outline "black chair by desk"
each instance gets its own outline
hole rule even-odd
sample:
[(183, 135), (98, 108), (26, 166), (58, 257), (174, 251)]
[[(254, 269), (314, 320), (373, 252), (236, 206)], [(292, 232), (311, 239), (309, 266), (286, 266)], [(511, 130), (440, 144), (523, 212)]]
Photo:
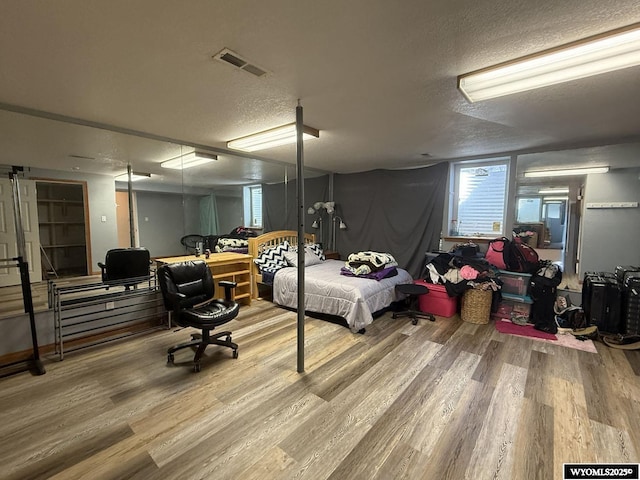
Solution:
[(232, 289), (236, 286), (236, 282), (222, 281), (217, 283), (225, 289), (225, 299), (214, 299), (215, 288), (211, 271), (204, 261), (196, 260), (163, 265), (157, 269), (158, 279), (166, 309), (171, 313), (173, 322), (184, 327), (193, 327), (201, 330), (202, 334), (192, 334), (192, 340), (172, 347), (168, 349), (168, 363), (174, 363), (174, 352), (180, 349), (191, 347), (197, 347), (194, 359), (194, 371), (199, 372), (201, 368), (200, 361), (207, 346), (213, 344), (231, 348), (233, 352), (233, 358), (238, 358), (238, 345), (232, 342), (231, 331), (224, 331), (211, 335), (211, 331), (235, 318), (239, 311), (239, 306), (232, 298)]
[(417, 306), (418, 298), (421, 295), (429, 293), (429, 289), (426, 286), (417, 284), (400, 284), (395, 286), (395, 290), (405, 295), (405, 300), (406, 310), (399, 312), (395, 312), (392, 314), (392, 318), (408, 317), (412, 319), (412, 324), (417, 325), (419, 318), (424, 318), (434, 322), (435, 318), (433, 314), (420, 311)]
[(150, 274), (150, 252), (145, 248), (139, 247), (131, 248), (118, 248), (109, 250), (106, 254), (104, 263), (98, 261), (98, 266), (101, 268), (102, 280), (106, 285), (119, 285), (124, 286), (128, 290), (130, 286), (135, 285), (145, 278), (148, 278)]

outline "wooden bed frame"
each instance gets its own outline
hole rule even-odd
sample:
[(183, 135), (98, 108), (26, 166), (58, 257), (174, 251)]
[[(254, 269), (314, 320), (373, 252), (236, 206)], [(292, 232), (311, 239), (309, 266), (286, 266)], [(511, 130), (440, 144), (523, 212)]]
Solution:
[[(298, 245), (298, 238), (297, 231), (284, 230), (265, 233), (257, 237), (252, 237), (248, 238), (248, 253), (254, 259), (258, 257), (263, 251), (276, 246), (284, 242), (285, 240), (294, 246)], [(262, 283), (262, 276), (259, 269), (253, 261), (251, 263), (251, 273), (253, 298), (258, 298), (258, 284)], [(307, 244), (315, 243), (315, 235), (305, 233), (304, 238), (304, 243)]]

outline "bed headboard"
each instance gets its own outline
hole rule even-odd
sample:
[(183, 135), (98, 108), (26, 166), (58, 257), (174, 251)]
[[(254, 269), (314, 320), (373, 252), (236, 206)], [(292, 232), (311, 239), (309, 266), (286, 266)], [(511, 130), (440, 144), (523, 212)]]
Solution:
[[(285, 240), (294, 246), (298, 244), (298, 238), (297, 231), (285, 230), (279, 231), (272, 231), (256, 237), (252, 237), (248, 238), (248, 252), (253, 259), (257, 258), (263, 251), (276, 246), (284, 242)], [(254, 299), (258, 296), (258, 283), (261, 283), (262, 279), (259, 269), (252, 260), (251, 264), (252, 282), (253, 280), (252, 290)], [(315, 235), (305, 233), (304, 240), (305, 244), (315, 243)]]

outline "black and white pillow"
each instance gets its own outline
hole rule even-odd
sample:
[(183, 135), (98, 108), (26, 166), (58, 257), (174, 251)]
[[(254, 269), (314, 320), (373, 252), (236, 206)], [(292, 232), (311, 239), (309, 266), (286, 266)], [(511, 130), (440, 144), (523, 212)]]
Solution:
[(325, 261), (326, 259), (322, 248), (320, 245), (313, 243), (315, 244), (307, 244), (304, 248), (308, 251), (310, 251), (316, 255), (321, 261)]
[(290, 245), (286, 240), (283, 243), (262, 252), (258, 257), (254, 259), (254, 263), (259, 267), (261, 271), (270, 271), (272, 272), (288, 266), (287, 260), (284, 255), (284, 252), (290, 251)]

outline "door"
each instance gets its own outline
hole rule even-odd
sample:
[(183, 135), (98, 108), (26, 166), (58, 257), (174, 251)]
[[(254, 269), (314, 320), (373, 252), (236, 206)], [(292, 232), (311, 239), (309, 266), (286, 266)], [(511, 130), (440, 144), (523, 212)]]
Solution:
[(550, 241), (549, 248), (564, 249), (566, 228), (566, 222), (567, 200), (545, 200), (543, 204), (543, 221), (544, 221), (549, 233)]
[[(26, 262), (28, 262), (30, 279), (32, 283), (41, 281), (42, 278), (36, 190), (35, 180), (18, 179), (22, 204), (22, 215), (25, 243)], [(18, 255), (12, 194), (11, 181), (7, 179), (0, 179), (0, 259), (14, 258)], [(21, 281), (18, 268), (14, 267), (0, 268), (0, 286), (20, 285)]]

